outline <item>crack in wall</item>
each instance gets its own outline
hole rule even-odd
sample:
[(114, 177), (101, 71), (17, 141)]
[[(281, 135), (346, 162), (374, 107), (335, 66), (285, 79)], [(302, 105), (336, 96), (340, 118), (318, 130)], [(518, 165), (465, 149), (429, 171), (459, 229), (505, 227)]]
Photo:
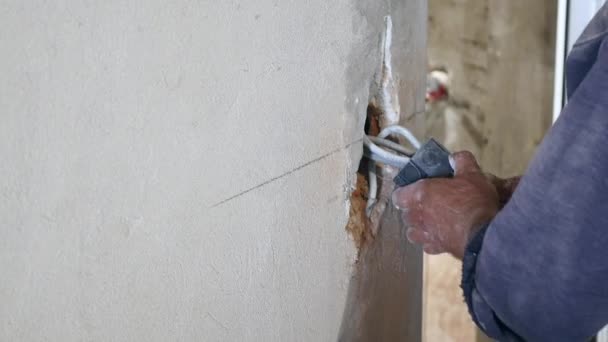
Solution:
[(274, 182), (292, 174), (304, 168), (327, 158), (337, 153), (345, 150), (352, 146), (352, 145), (362, 141), (362, 137), (356, 140), (351, 142), (346, 145), (325, 154), (307, 162), (296, 167), (282, 174), (267, 180), (250, 188), (249, 188), (229, 197), (218, 202), (210, 206), (209, 208), (215, 208), (235, 199), (240, 197)]

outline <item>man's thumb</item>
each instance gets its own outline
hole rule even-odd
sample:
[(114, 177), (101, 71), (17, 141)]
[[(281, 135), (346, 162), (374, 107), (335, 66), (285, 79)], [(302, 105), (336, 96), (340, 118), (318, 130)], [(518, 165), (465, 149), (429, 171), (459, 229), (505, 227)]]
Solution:
[(475, 173), (482, 172), (475, 158), (471, 152), (467, 151), (463, 151), (452, 154), (449, 158), (450, 164), (454, 170), (454, 175), (460, 175), (470, 173)]

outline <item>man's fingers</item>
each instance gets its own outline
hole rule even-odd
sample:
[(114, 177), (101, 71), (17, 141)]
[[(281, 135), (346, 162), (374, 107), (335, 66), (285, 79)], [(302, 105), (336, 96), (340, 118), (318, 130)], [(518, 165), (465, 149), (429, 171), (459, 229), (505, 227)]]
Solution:
[(438, 245), (434, 244), (425, 244), (423, 247), (423, 251), (428, 254), (433, 255), (444, 253), (445, 251), (443, 248)]
[(418, 244), (424, 244), (430, 242), (431, 240), (430, 234), (421, 229), (413, 228), (409, 228), (406, 233), (407, 238), (410, 242)]
[(450, 164), (454, 169), (454, 173), (456, 176), (464, 174), (471, 173), (482, 172), (475, 158), (471, 152), (465, 151), (455, 153), (450, 156)]
[(404, 209), (402, 210), (410, 209), (414, 207), (422, 201), (423, 197), (425, 184), (425, 180), (420, 180), (420, 181), (402, 188), (395, 190), (392, 195), (392, 201), (393, 205), (399, 209)]
[(417, 244), (423, 246), (423, 251), (428, 254), (434, 255), (443, 253), (445, 251), (438, 242), (433, 239), (431, 234), (421, 229), (413, 228), (408, 229), (406, 234), (407, 238), (411, 243)]
[(395, 190), (392, 195), (392, 202), (395, 207), (401, 210), (404, 210), (411, 206), (413, 200), (413, 196), (414, 190), (412, 189), (413, 185), (411, 185)]

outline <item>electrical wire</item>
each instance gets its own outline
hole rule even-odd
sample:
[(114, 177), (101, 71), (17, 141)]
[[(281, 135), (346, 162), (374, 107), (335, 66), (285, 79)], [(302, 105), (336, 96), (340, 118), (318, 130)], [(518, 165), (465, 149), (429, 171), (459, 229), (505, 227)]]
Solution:
[(401, 126), (395, 125), (384, 128), (377, 137), (367, 135), (363, 137), (364, 155), (369, 159), (368, 168), (368, 198), (366, 206), (366, 214), (368, 218), (371, 216), (372, 209), (377, 202), (378, 182), (376, 171), (376, 163), (378, 162), (392, 166), (401, 169), (409, 162), (410, 158), (413, 154), (406, 147), (385, 138), (392, 134), (396, 134), (405, 138), (416, 149), (420, 148), (421, 144), (409, 130)]
[(373, 208), (377, 201), (377, 186), (378, 184), (376, 172), (376, 162), (369, 158), (368, 167), (368, 198), (366, 206), (366, 213), (367, 217), (371, 217), (371, 213)]
[(413, 156), (414, 152), (403, 146), (390, 140), (381, 138), (374, 136), (368, 135), (368, 136), (372, 142), (381, 147), (390, 149), (403, 155), (409, 157)]
[(364, 151), (364, 155), (368, 158), (377, 162), (379, 162), (395, 167), (399, 168), (403, 168), (409, 161), (409, 157), (401, 156), (395, 153), (390, 152), (385, 150), (373, 143), (369, 137), (365, 136), (363, 138)]
[(393, 125), (387, 127), (382, 130), (378, 136), (380, 138), (387, 138), (391, 134), (397, 134), (405, 138), (414, 148), (419, 149), (421, 145), (419, 141), (409, 130), (404, 127), (397, 125)]

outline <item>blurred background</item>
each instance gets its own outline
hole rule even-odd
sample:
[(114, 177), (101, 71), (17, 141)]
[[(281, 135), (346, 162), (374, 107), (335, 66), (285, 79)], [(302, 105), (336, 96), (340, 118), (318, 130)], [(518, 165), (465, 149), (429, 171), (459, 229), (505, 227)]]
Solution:
[[(471, 150), (487, 171), (503, 177), (515, 176), (522, 173), (544, 135), (564, 103), (563, 92), (564, 85), (563, 66), (565, 55), (604, 0), (565, 1), (551, 0), (524, 1), (459, 0), (428, 0), (428, 58), (429, 68), (425, 127), (427, 136), (439, 137), (450, 151)], [(460, 280), (459, 262), (448, 256), (425, 256), (424, 289), (424, 325), (423, 334), (426, 341), (482, 341), (486, 340), (470, 320), (458, 284)]]

